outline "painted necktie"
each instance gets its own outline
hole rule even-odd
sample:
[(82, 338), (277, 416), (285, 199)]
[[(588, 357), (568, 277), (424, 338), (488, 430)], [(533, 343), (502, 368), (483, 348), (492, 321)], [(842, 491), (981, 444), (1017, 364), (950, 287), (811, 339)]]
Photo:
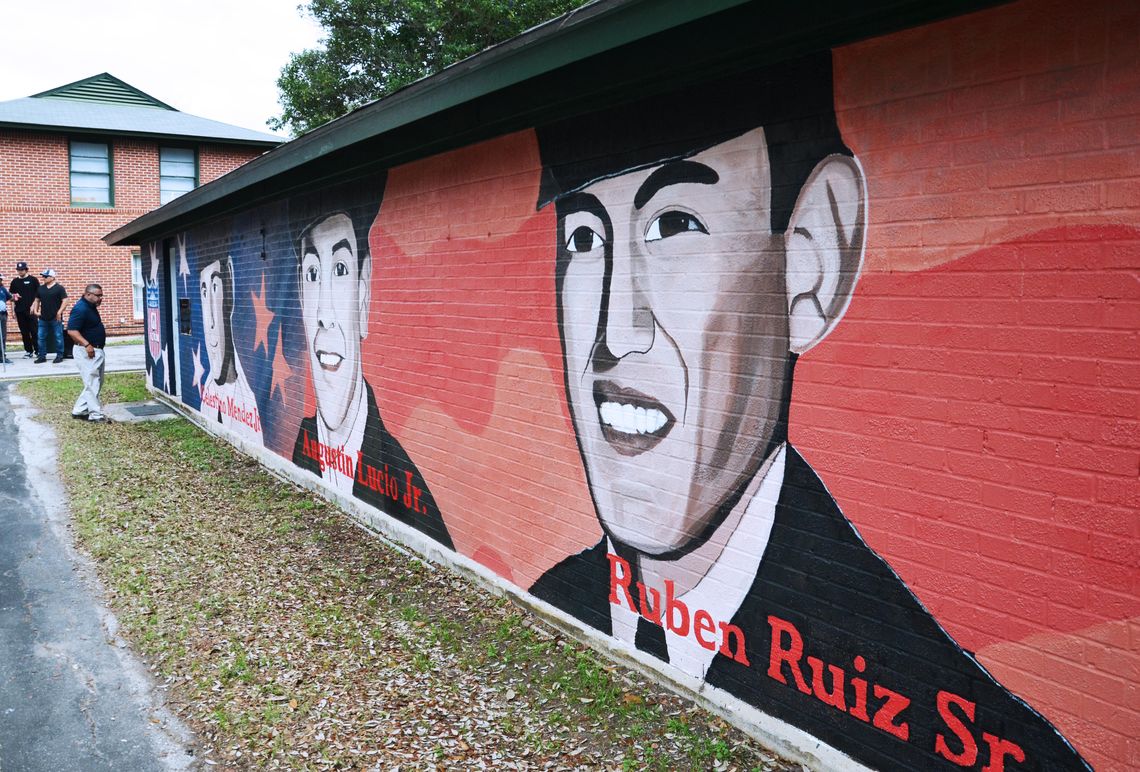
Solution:
[(635, 640), (635, 644), (637, 648), (668, 663), (669, 659), (664, 631), (662, 627), (651, 622), (639, 614)]

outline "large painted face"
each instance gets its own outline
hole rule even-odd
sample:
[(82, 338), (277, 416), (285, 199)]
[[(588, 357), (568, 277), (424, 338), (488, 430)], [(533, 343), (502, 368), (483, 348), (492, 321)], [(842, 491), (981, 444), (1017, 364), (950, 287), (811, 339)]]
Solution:
[(754, 476), (780, 417), (789, 354), (783, 239), (771, 233), (768, 159), (762, 128), (685, 159), (598, 181), (559, 205), (559, 231), (565, 268), (560, 295), (567, 386), (574, 423), (600, 522), (611, 537), (645, 554), (662, 555), (696, 546), (724, 503)]
[(220, 260), (215, 260), (200, 270), (200, 295), (206, 352), (210, 365), (210, 377), (215, 380), (221, 376), (226, 352), (227, 326), (229, 321), (224, 317), (225, 293), (229, 290), (225, 285), (225, 277)]
[(319, 416), (330, 430), (339, 429), (345, 421), (359, 386), (361, 341), (366, 336), (368, 289), (368, 257), (364, 261), (365, 270), (361, 270), (356, 249), (356, 238), (352, 222), (347, 215), (337, 213), (326, 218), (305, 232), (301, 246), (301, 303)]

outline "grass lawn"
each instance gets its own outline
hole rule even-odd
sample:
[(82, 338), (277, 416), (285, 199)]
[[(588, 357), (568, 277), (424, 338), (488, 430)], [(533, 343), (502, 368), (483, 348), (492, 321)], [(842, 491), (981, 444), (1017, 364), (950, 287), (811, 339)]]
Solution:
[[(277, 478), (186, 420), (131, 424), (90, 425), (67, 418), (80, 386), (77, 378), (24, 381), (18, 390), (38, 404), (58, 435), (60, 472), (69, 490), (77, 540), (96, 562), (124, 635), (168, 687), (168, 700), (199, 737), (198, 755), (225, 768), (345, 769), (407, 767), (576, 768), (797, 770), (719, 719), (547, 628), (528, 612), (454, 574), (401, 554), (361, 530), (334, 506)], [(147, 399), (141, 373), (111, 373), (106, 378), (106, 402)]]

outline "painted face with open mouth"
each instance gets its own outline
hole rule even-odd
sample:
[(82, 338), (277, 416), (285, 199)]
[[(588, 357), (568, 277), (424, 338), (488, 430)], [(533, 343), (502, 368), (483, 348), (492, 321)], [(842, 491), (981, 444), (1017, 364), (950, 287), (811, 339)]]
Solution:
[(666, 555), (697, 546), (727, 501), (731, 501), (758, 470), (780, 416), (789, 351), (782, 238), (771, 233), (768, 159), (762, 128), (689, 157), (602, 180), (558, 202), (560, 253), (559, 293), (567, 387), (574, 424), (599, 518), (611, 538), (650, 555)]
[(304, 231), (301, 242), (300, 282), (302, 311), (309, 348), (311, 370), (319, 415), (330, 430), (342, 427), (361, 381), (360, 355), (361, 341), (367, 333), (370, 264), (368, 256), (358, 260), (356, 237), (352, 222), (346, 214), (335, 212)]

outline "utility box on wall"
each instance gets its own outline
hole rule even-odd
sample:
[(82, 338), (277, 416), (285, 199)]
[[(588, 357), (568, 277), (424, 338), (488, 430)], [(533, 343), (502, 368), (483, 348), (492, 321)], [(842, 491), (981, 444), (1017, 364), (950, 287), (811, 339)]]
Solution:
[[(208, 185), (107, 237), (143, 247), (157, 305), (147, 319), (151, 386), (270, 466), (347, 503), (354, 514), (435, 559), (470, 568), (609, 650), (627, 655), (715, 703), (742, 726), (796, 748), (815, 765), (905, 769), (1127, 769), (1136, 762), (1135, 669), (1108, 664), (1136, 661), (1138, 422), (1140, 96), (1136, 55), (1140, 13), (1108, 1), (1080, 7), (1030, 0), (915, 26), (916, 5), (889, 23), (868, 8), (852, 10), (847, 33), (807, 23), (812, 8), (779, 11), (805, 22), (802, 35), (773, 54), (763, 39), (767, 9), (753, 2), (678, 13), (661, 23), (651, 2), (596, 3), (286, 145), (241, 170), (224, 191)], [(269, 193), (319, 179), (286, 198)], [(621, 73), (612, 87), (589, 75)]]

